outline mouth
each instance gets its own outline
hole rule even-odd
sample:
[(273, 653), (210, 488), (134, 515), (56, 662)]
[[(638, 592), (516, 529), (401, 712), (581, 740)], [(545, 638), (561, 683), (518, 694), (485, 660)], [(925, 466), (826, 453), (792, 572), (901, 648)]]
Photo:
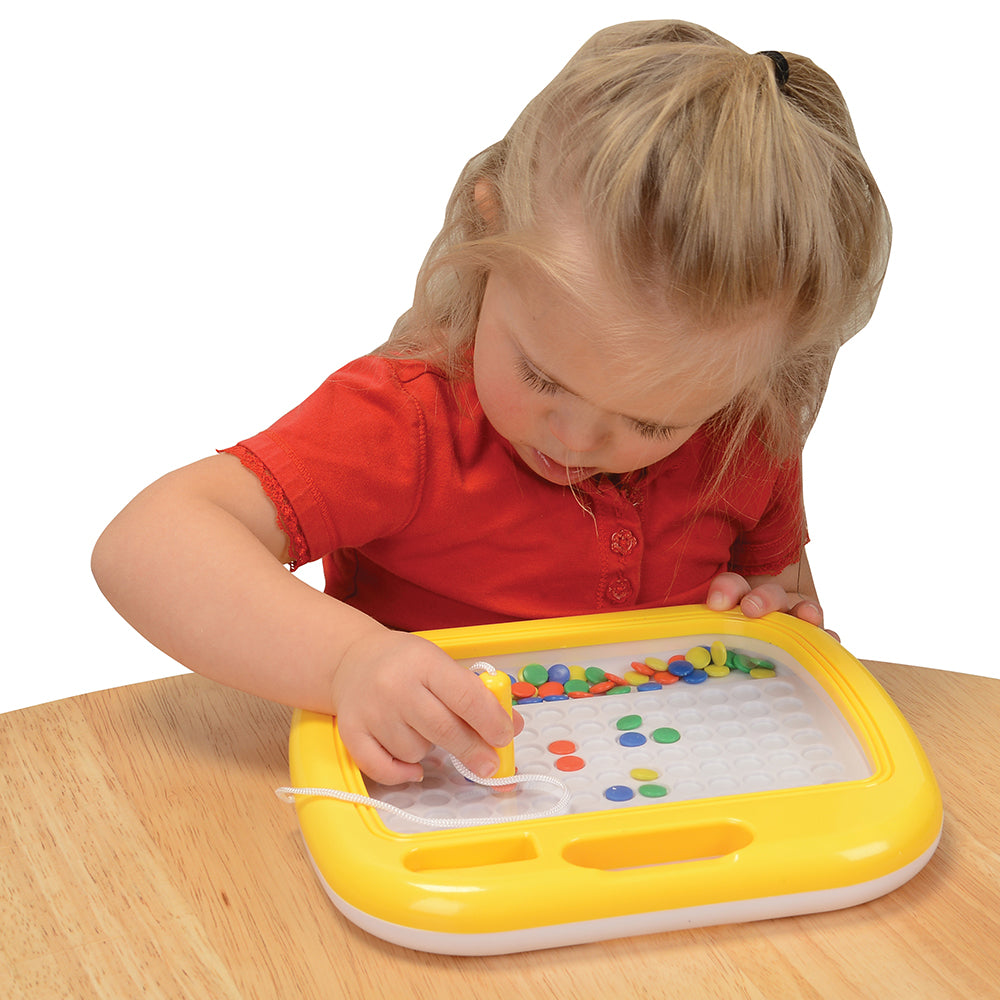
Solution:
[(566, 466), (559, 463), (537, 449), (530, 449), (530, 454), (534, 462), (528, 461), (535, 471), (545, 479), (558, 485), (574, 485), (597, 474), (600, 470), (596, 467)]

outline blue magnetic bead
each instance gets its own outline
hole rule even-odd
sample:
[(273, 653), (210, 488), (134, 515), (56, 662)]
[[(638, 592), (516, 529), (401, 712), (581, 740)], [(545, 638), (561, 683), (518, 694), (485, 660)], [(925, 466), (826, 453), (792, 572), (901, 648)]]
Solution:
[(621, 802), (628, 801), (634, 797), (634, 793), (632, 789), (626, 786), (615, 785), (610, 787), (605, 790), (604, 794), (607, 800)]
[(538, 704), (542, 703), (543, 699), (538, 697), (532, 696), (534, 697), (530, 697), (517, 700), (516, 704), (519, 706), (529, 704)]
[(682, 677), (682, 680), (687, 683), (696, 684), (702, 683), (708, 679), (708, 675), (704, 670), (698, 669), (693, 669), (690, 673)]
[(691, 674), (695, 669), (691, 663), (686, 660), (678, 660), (668, 665), (668, 671), (676, 676), (683, 678)]
[(664, 686), (656, 682), (649, 682), (637, 686), (636, 690), (640, 692), (660, 690)]
[(620, 734), (618, 740), (619, 744), (624, 747), (637, 747), (646, 744), (646, 738), (642, 733), (631, 731)]
[(570, 679), (571, 675), (569, 669), (565, 664), (557, 663), (548, 668), (548, 677), (549, 681), (563, 684)]
[(558, 694), (556, 695), (551, 695), (545, 696), (542, 700), (546, 702), (563, 701), (569, 700), (569, 696), (565, 694)]

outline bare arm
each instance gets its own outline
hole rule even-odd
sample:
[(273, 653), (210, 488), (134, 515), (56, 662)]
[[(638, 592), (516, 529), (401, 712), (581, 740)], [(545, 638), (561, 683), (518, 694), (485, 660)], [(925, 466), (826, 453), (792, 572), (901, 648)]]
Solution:
[(505, 745), (513, 736), (510, 720), (478, 679), (424, 639), (385, 628), (366, 615), (311, 588), (284, 569), (287, 541), (275, 522), (275, 510), (255, 477), (231, 456), (220, 454), (169, 474), (143, 491), (109, 525), (94, 548), (93, 573), (107, 599), (142, 635), (185, 666), (214, 680), (285, 704), (337, 715), (342, 735), (362, 769), (379, 781), (394, 782), (420, 778), (419, 761), (436, 742), (455, 754), (478, 773), (492, 774), (498, 762), (492, 747)]

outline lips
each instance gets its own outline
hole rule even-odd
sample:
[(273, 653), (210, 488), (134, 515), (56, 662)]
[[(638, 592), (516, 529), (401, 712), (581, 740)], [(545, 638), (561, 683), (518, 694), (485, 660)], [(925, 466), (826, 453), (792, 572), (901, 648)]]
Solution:
[(559, 485), (573, 485), (591, 477), (600, 471), (595, 467), (588, 467), (564, 466), (537, 449), (531, 449), (531, 456), (534, 460), (532, 464), (536, 472), (549, 481)]

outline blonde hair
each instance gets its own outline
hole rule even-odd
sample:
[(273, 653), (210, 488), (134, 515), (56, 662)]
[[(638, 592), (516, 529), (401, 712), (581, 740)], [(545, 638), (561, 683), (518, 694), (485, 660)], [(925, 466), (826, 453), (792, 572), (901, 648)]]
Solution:
[[(467, 376), (480, 306), (490, 268), (514, 255), (523, 255), (571, 288), (574, 277), (546, 239), (559, 206), (570, 206), (583, 221), (603, 275), (626, 301), (648, 302), (653, 295), (680, 304), (699, 320), (724, 322), (769, 302), (781, 302), (788, 318), (785, 342), (767, 373), (744, 388), (710, 425), (730, 442), (729, 456), (753, 433), (780, 459), (798, 454), (820, 407), (837, 349), (871, 318), (887, 262), (892, 227), (881, 194), (860, 152), (846, 104), (833, 79), (806, 58), (786, 53), (789, 75), (783, 84), (769, 55), (751, 55), (707, 29), (678, 20), (621, 24), (596, 33), (521, 114), (505, 138), (468, 162), (451, 196), (442, 230), (432, 244), (418, 276), (414, 302), (377, 353), (425, 358), (454, 377)], [(475, 187), (488, 183), (495, 211), (483, 213)]]

